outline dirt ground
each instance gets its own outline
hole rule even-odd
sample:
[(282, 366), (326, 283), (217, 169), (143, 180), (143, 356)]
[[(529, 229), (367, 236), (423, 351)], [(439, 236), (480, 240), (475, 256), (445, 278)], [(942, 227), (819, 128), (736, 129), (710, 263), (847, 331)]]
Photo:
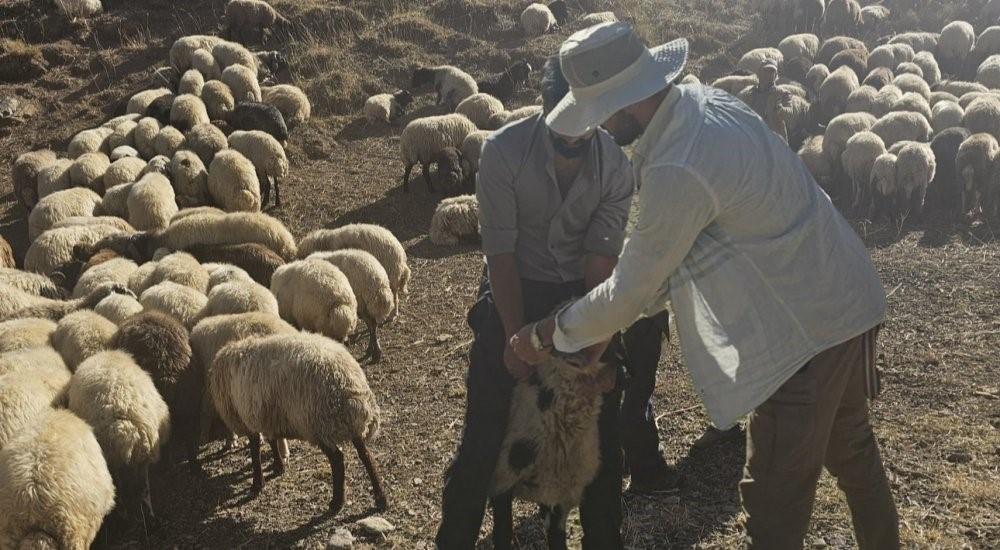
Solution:
[[(109, 541), (111, 548), (320, 548), (337, 527), (348, 527), (358, 538), (355, 548), (429, 549), (438, 520), (441, 480), (462, 431), (469, 333), (464, 319), (477, 285), (482, 261), (476, 246), (438, 247), (425, 236), (438, 195), (429, 194), (418, 176), (405, 196), (400, 189), (403, 166), (398, 154), (399, 126), (368, 125), (357, 119), (365, 96), (406, 86), (409, 72), (416, 64), (455, 63), (478, 76), (501, 70), (509, 60), (525, 58), (538, 67), (574, 27), (526, 42), (514, 26), (524, 2), (364, 0), (329, 3), (322, 0), (274, 0), (274, 5), (298, 25), (292, 38), (272, 37), (261, 49), (281, 49), (292, 59), (292, 82), (304, 88), (313, 102), (313, 119), (292, 133), (287, 150), (293, 173), (282, 186), (283, 206), (271, 211), (299, 237), (314, 229), (358, 221), (383, 224), (406, 245), (413, 277), (399, 320), (382, 332), (384, 360), (364, 367), (383, 410), (383, 431), (372, 447), (390, 495), (390, 509), (382, 515), (397, 527), (385, 538), (366, 537), (351, 523), (372, 513), (370, 486), (354, 453), (347, 449), (348, 503), (336, 518), (326, 512), (331, 493), (328, 463), (318, 449), (292, 441), (292, 460), (283, 477), (269, 477), (259, 498), (249, 498), (250, 466), (245, 448), (223, 451), (220, 441), (202, 448), (203, 471), (162, 464), (153, 478), (153, 503), (163, 524), (158, 530), (121, 532)], [(1000, 548), (1000, 278), (1000, 250), (993, 227), (980, 223), (968, 228), (932, 221), (903, 228), (856, 223), (872, 254), (890, 299), (880, 354), (886, 391), (873, 406), (874, 424), (900, 512), (902, 532), (907, 548)], [(26, 212), (14, 203), (8, 169), (19, 153), (45, 146), (64, 151), (70, 136), (122, 112), (131, 93), (160, 84), (153, 70), (166, 65), (168, 46), (180, 35), (218, 31), (225, 3), (220, 0), (104, 0), (106, 14), (89, 21), (66, 22), (46, 13), (32, 0), (0, 0), (0, 95), (20, 98), (24, 121), (0, 127), (0, 231), (21, 259), (26, 249)], [(656, 497), (625, 496), (627, 548), (736, 548), (741, 542), (737, 488), (744, 454), (742, 440), (699, 451), (690, 447), (709, 422), (683, 368), (676, 340), (665, 347), (655, 395), (657, 416), (667, 459), (678, 466), (685, 482), (679, 494)], [(634, 23), (651, 43), (686, 35), (692, 40), (692, 69), (708, 80), (729, 71), (743, 50), (776, 42), (784, 33), (754, 26), (745, 0), (614, 0), (569, 2), (575, 12), (612, 10)], [(832, 479), (823, 475), (806, 544), (814, 548), (854, 548), (847, 505)], [(894, 28), (937, 29), (950, 14), (968, 14), (966, 2), (931, 2), (924, 10), (899, 14)], [(543, 533), (532, 506), (518, 504), (515, 523), (518, 548), (543, 548)], [(436, 113), (431, 95), (419, 96), (407, 119)], [(514, 106), (533, 103), (536, 91), (520, 91)], [(581, 529), (573, 518), (569, 535), (577, 545)], [(488, 513), (481, 546), (490, 549)]]

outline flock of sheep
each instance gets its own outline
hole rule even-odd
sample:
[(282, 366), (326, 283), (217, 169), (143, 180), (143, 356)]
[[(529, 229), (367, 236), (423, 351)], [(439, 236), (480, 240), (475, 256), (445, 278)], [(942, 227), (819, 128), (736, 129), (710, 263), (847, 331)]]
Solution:
[[(760, 7), (766, 18), (790, 17), (790, 24), (800, 29), (819, 29), (826, 38), (810, 33), (792, 34), (773, 46), (747, 51), (737, 63), (737, 71), (711, 83), (736, 95), (757, 83), (756, 70), (765, 58), (776, 62), (781, 69), (777, 87), (791, 96), (786, 105), (775, 106), (787, 123), (789, 140), (820, 185), (845, 207), (868, 219), (919, 217), (925, 209), (936, 210), (962, 222), (979, 215), (987, 219), (1000, 217), (1000, 164), (998, 160), (1000, 125), (1000, 26), (974, 25), (965, 21), (950, 21), (938, 32), (908, 32), (882, 37), (873, 45), (849, 35), (870, 34), (892, 17), (888, 9), (878, 4), (862, 7), (853, 0), (833, 0), (824, 7), (820, 1), (817, 9), (808, 8), (813, 2), (764, 2)], [(996, 23), (1000, 3), (990, 2), (977, 19)]]

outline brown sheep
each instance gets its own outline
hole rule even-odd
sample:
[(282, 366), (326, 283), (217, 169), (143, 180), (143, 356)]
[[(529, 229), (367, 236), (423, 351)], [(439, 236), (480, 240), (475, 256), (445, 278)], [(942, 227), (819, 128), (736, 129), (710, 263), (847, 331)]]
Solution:
[(244, 243), (232, 245), (214, 245), (196, 244), (188, 247), (184, 250), (193, 256), (201, 263), (207, 263), (211, 262), (231, 264), (241, 268), (247, 272), (256, 283), (269, 288), (274, 271), (285, 263), (281, 256), (264, 245), (253, 243)]

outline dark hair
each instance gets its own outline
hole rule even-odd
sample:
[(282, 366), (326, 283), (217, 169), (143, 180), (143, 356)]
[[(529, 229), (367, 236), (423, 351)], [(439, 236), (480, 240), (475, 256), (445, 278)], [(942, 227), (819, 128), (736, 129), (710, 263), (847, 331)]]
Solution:
[(561, 71), (560, 61), (558, 55), (554, 55), (547, 59), (542, 69), (541, 92), (544, 113), (550, 112), (569, 91), (569, 85)]

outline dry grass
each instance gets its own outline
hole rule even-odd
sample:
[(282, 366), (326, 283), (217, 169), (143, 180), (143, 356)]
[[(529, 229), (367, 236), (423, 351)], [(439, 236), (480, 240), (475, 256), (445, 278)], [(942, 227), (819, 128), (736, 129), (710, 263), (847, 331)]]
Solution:
[[(384, 363), (364, 367), (384, 409), (384, 431), (373, 447), (392, 500), (386, 517), (399, 528), (385, 540), (361, 539), (357, 547), (429, 548), (439, 516), (440, 479), (463, 429), (465, 358), (470, 336), (463, 320), (478, 281), (482, 261), (475, 247), (440, 248), (425, 238), (436, 200), (418, 183), (406, 197), (399, 190), (398, 128), (363, 124), (356, 116), (366, 95), (407, 86), (411, 69), (418, 64), (455, 63), (477, 77), (500, 70), (517, 58), (539, 65), (575, 27), (528, 41), (519, 35), (517, 17), (524, 2), (475, 0), (363, 0), (338, 4), (320, 0), (274, 0), (274, 4), (295, 23), (289, 36), (274, 36), (259, 48), (284, 50), (291, 59), (293, 82), (305, 89), (314, 103), (313, 120), (293, 132), (287, 149), (293, 172), (283, 185), (284, 207), (273, 211), (298, 237), (315, 228), (365, 220), (391, 228), (407, 246), (414, 278), (399, 321), (383, 331)], [(913, 548), (1000, 548), (1000, 369), (997, 362), (1000, 249), (988, 224), (967, 228), (933, 222), (899, 227), (855, 224), (869, 247), (890, 296), (881, 354), (886, 390), (873, 409), (874, 423), (899, 507), (905, 544)], [(153, 68), (164, 65), (171, 41), (184, 34), (218, 31), (222, 4), (191, 0), (105, 1), (106, 14), (90, 22), (69, 23), (46, 13), (37, 2), (13, 0), (0, 4), (0, 35), (49, 66), (40, 76), (21, 84), (0, 84), (0, 96), (13, 93), (37, 106), (37, 113), (15, 131), (0, 128), (0, 230), (21, 258), (26, 248), (26, 213), (16, 208), (9, 187), (8, 167), (18, 153), (45, 145), (63, 149), (70, 135), (120, 112), (130, 93), (154, 85)], [(181, 468), (165, 468), (154, 476), (153, 499), (165, 526), (155, 533), (129, 532), (110, 541), (115, 548), (321, 547), (331, 531), (369, 513), (368, 485), (357, 461), (348, 453), (349, 503), (335, 519), (324, 513), (330, 489), (327, 463), (315, 448), (294, 442), (292, 463), (284, 477), (269, 479), (260, 498), (248, 499), (249, 471), (245, 450), (223, 453), (218, 443), (204, 449), (205, 471), (194, 475)], [(679, 496), (625, 497), (625, 536), (628, 548), (736, 548), (742, 541), (736, 485), (745, 455), (740, 441), (698, 452), (690, 447), (708, 422), (682, 364), (676, 341), (666, 346), (654, 399), (665, 453), (686, 478)], [(691, 68), (707, 80), (728, 72), (745, 49), (777, 42), (780, 32), (762, 26), (747, 13), (747, 3), (718, 0), (583, 0), (569, 3), (575, 14), (610, 9), (635, 25), (650, 44), (685, 36), (691, 41)], [(808, 543), (843, 549), (854, 546), (847, 507), (833, 480), (824, 475), (818, 491)], [(935, 29), (945, 17), (970, 13), (969, 3), (932, 0), (930, 9), (905, 15), (891, 27)], [(543, 548), (542, 531), (530, 505), (517, 505), (519, 548)], [(437, 112), (429, 94), (418, 96), (407, 119)], [(521, 90), (511, 108), (534, 102), (536, 91)], [(570, 525), (571, 541), (578, 546), (580, 531), (576, 514)]]

